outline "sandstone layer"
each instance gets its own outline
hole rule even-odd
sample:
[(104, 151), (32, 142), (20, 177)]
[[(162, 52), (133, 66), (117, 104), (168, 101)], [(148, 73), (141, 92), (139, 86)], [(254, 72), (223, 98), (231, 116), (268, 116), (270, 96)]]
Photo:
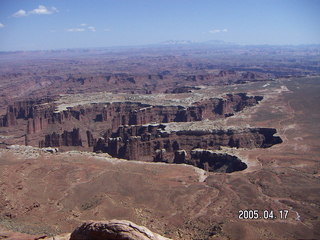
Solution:
[(60, 106), (56, 103), (55, 99), (44, 99), (19, 102), (9, 106), (6, 114), (0, 117), (0, 129), (16, 136), (11, 140), (1, 142), (4, 144), (21, 144), (44, 147), (76, 146), (94, 147), (99, 137), (111, 136), (114, 132), (119, 131), (119, 127), (126, 125), (140, 125), (152, 123), (186, 122), (199, 121), (206, 119), (217, 119), (232, 116), (234, 113), (242, 111), (245, 107), (250, 107), (258, 104), (263, 98), (259, 96), (252, 97), (242, 93), (234, 95), (229, 94), (222, 98), (210, 98), (202, 100), (198, 102), (193, 102), (191, 106), (171, 105), (152, 105), (141, 102), (112, 102), (113, 100), (109, 98), (109, 102), (93, 103), (82, 105), (78, 105), (59, 111)]

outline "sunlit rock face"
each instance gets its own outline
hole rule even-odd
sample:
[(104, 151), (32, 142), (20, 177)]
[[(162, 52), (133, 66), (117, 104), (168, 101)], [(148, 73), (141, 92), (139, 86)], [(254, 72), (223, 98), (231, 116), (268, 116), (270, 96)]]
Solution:
[(74, 230), (71, 235), (70, 240), (115, 240), (113, 239), (122, 240), (171, 240), (161, 236), (157, 234), (152, 232), (145, 227), (137, 225), (129, 221), (121, 220), (110, 220), (112, 221), (91, 222), (87, 222), (83, 224), (79, 227)]

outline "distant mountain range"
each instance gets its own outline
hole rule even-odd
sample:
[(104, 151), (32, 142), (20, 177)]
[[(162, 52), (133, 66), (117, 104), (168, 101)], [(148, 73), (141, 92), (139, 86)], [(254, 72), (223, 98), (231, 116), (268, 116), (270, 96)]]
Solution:
[(180, 40), (168, 40), (166, 41), (158, 43), (161, 45), (188, 45), (195, 44), (200, 45), (198, 44), (203, 44), (208, 45), (206, 44), (215, 45), (237, 45), (237, 44), (229, 42), (227, 42), (220, 40), (212, 40), (200, 42), (200, 41), (181, 40)]
[(290, 45), (275, 45), (263, 44), (257, 45), (247, 44), (240, 44), (232, 42), (228, 42), (220, 40), (197, 41), (187, 40), (169, 40), (161, 42), (150, 44), (137, 45), (119, 46), (100, 47), (84, 48), (78, 48), (56, 49), (41, 50), (25, 51), (0, 51), (0, 56), (8, 54), (19, 54), (23, 53), (32, 52), (36, 54), (43, 54), (47, 57), (45, 54), (49, 52), (58, 54), (63, 53), (75, 53), (79, 54), (88, 53), (88, 54), (95, 53), (103, 51), (125, 51), (129, 50), (150, 49), (154, 48), (157, 49), (180, 49), (180, 50), (197, 48), (202, 49), (208, 48), (211, 49), (228, 49), (232, 48), (237, 49), (254, 49), (258, 48), (262, 50), (273, 49), (307, 49), (311, 51), (319, 53), (320, 49), (320, 44), (312, 44)]

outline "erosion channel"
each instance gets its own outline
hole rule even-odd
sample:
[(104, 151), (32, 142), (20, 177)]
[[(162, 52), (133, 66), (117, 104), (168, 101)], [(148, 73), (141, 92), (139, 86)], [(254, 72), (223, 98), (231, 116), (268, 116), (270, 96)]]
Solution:
[[(244, 170), (248, 166), (235, 156), (219, 152), (221, 147), (240, 148), (267, 148), (282, 142), (281, 138), (275, 135), (277, 131), (271, 128), (219, 129), (201, 130), (201, 123), (198, 130), (183, 129), (173, 130), (167, 130), (167, 124), (174, 122), (200, 122), (206, 119), (215, 120), (230, 117), (246, 108), (257, 105), (264, 98), (260, 96), (248, 96), (244, 93), (228, 94), (220, 98), (206, 98), (188, 105), (176, 104), (153, 105), (146, 101), (135, 102), (131, 101), (103, 101), (92, 103), (81, 104), (61, 110), (57, 103), (57, 98), (51, 98), (21, 101), (8, 106), (7, 113), (0, 117), (0, 130), (3, 135), (8, 134), (7, 138), (1, 140), (1, 145), (22, 144), (43, 147), (58, 147), (64, 150), (77, 150), (109, 153), (113, 157), (151, 162), (180, 163), (189, 164), (213, 172), (231, 172)], [(10, 138), (10, 134), (21, 137)]]

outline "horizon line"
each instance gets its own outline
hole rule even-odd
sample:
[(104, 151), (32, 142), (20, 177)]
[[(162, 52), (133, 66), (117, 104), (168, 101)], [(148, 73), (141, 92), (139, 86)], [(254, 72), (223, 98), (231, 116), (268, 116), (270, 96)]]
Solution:
[[(312, 43), (290, 44), (270, 44), (266, 43), (260, 44), (252, 44), (240, 43), (228, 42), (217, 40), (210, 40), (202, 42), (198, 42), (189, 40), (168, 40), (158, 43), (143, 44), (121, 45), (104, 46), (94, 47), (75, 47), (44, 49), (40, 49), (20, 50), (22, 49), (14, 50), (0, 50), (0, 53), (12, 53), (25, 52), (60, 51), (88, 50), (101, 49), (106, 49), (110, 48), (114, 49), (127, 48), (140, 48), (147, 47), (151, 48), (162, 47), (187, 46), (202, 45), (220, 47), (230, 47), (234, 46), (241, 47), (260, 47), (264, 46), (273, 47), (294, 47), (311, 46), (315, 46), (320, 47), (320, 43)], [(172, 41), (178, 43), (168, 43)], [(187, 43), (181, 43), (185, 41)]]

